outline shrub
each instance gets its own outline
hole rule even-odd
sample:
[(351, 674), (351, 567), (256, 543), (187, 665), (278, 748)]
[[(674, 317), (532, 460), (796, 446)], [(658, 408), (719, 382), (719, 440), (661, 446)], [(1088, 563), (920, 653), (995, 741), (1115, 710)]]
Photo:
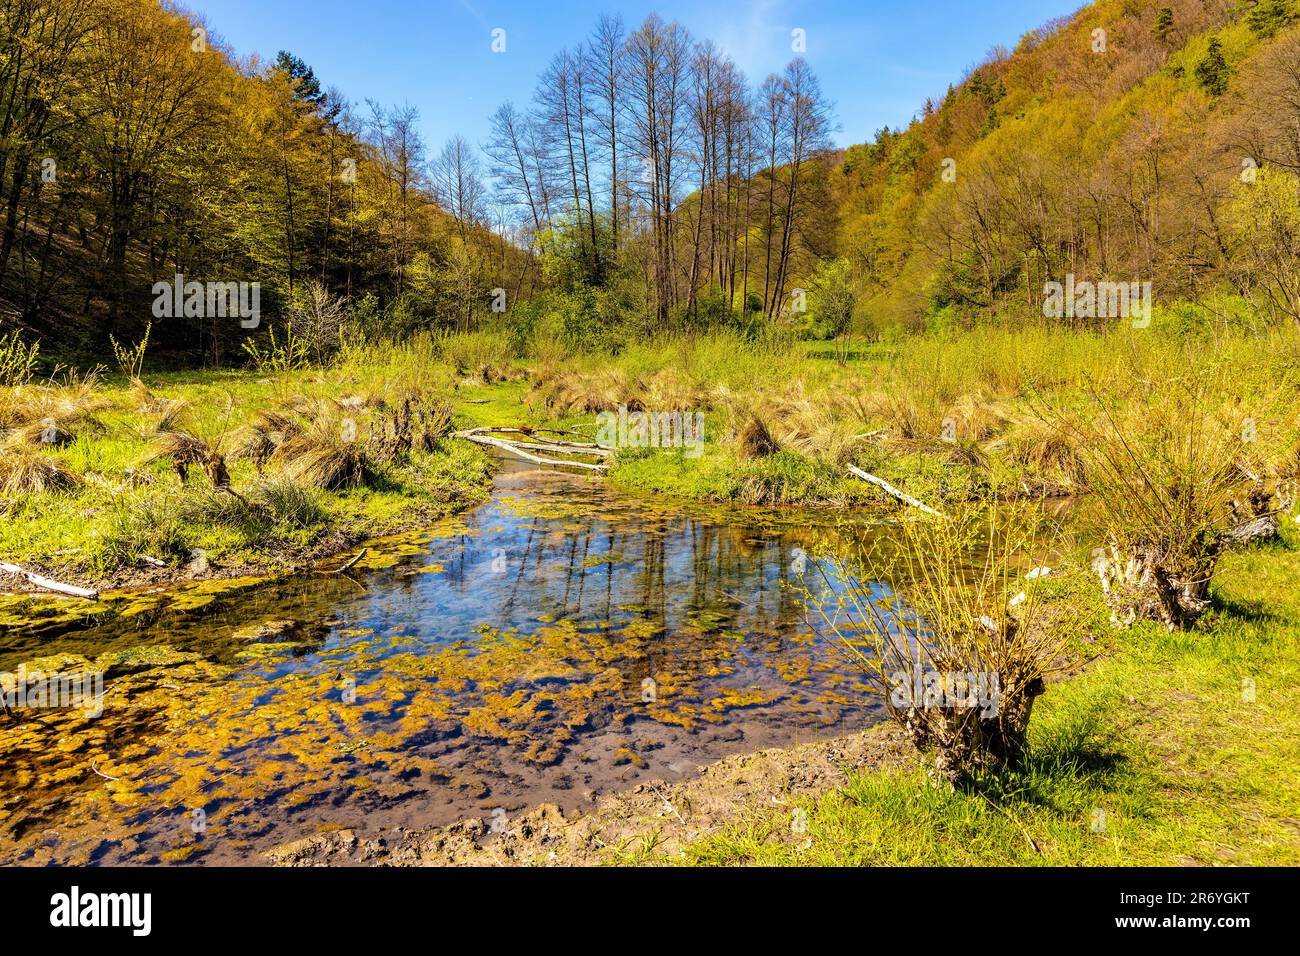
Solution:
[(23, 385), (30, 381), (39, 353), (39, 343), (34, 343), (29, 346), (24, 343), (16, 331), (0, 335), (0, 387), (13, 387)]
[(135, 346), (127, 347), (118, 342), (116, 338), (110, 334), (110, 343), (120, 371), (128, 380), (134, 383), (140, 383), (144, 360), (152, 327), (152, 323), (148, 323), (143, 338)]
[(1117, 626), (1126, 626), (1140, 619), (1154, 620), (1172, 628), (1189, 628), (1208, 607), (1210, 582), (1221, 554), (1232, 545), (1277, 533), (1277, 514), (1291, 504), (1285, 483), (1294, 474), (1295, 426), (1286, 413), (1285, 390), (1277, 385), (1246, 394), (1236, 385), (1240, 370), (1189, 352), (1176, 369), (1165, 368), (1152, 375), (1136, 374), (1108, 382), (1105, 393), (1092, 387), (1082, 408), (1050, 410), (1048, 419), (1068, 434), (1079, 455), (1083, 483), (1092, 494), (1096, 525), (1107, 546), (1095, 552), (1095, 565)]
[(447, 333), (439, 341), (439, 350), (446, 361), (454, 367), (460, 375), (479, 379), (486, 383), (508, 379), (513, 376), (510, 369), (514, 354), (509, 334), (490, 331)]
[(1026, 732), (1033, 706), (1079, 625), (1080, 616), (1041, 601), (1036, 585), (1021, 582), (1021, 576), (1040, 565), (1032, 557), (1050, 555), (1060, 543), (1059, 532), (1034, 505), (1010, 505), (992, 500), (948, 520), (905, 520), (892, 535), (862, 548), (847, 561), (835, 557), (816, 562), (806, 596), (840, 648), (862, 668), (893, 719), (906, 727), (916, 747), (933, 753), (935, 773), (956, 783), (1020, 761), (1025, 751)]
[(283, 337), (277, 338), (274, 326), (268, 326), (268, 341), (265, 347), (260, 346), (255, 339), (247, 339), (241, 347), (249, 355), (258, 371), (264, 373), (278, 373), (295, 370), (307, 366), (311, 356), (310, 344), (307, 339), (297, 334), (292, 323), (286, 323)]

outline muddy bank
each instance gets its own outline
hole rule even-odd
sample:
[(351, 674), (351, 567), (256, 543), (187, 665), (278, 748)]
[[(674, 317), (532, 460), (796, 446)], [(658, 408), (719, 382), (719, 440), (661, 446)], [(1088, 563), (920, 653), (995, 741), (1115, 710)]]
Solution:
[[(698, 777), (678, 782), (651, 780), (598, 800), (590, 810), (566, 813), (554, 804), (542, 804), (521, 814), (476, 818), (443, 827), (417, 829), (397, 828), (365, 838), (352, 829), (333, 830), (285, 844), (265, 854), (267, 861), (279, 866), (470, 866), (599, 865), (623, 862), (623, 854), (632, 853), (648, 838), (653, 838), (656, 857), (668, 860), (681, 857), (689, 843), (752, 809), (766, 809), (841, 786), (852, 772), (901, 766), (916, 759), (901, 728), (891, 723), (877, 725), (868, 731), (797, 746), (734, 755), (702, 768)], [(795, 845), (804, 838), (792, 829), (786, 838)]]

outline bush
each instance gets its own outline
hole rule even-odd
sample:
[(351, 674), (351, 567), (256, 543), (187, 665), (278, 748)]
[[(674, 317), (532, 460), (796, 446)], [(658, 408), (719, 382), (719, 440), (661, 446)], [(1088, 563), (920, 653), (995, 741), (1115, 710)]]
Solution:
[(266, 480), (255, 485), (250, 496), (252, 501), (263, 510), (272, 521), (296, 529), (306, 529), (325, 523), (328, 518), (317, 493), (290, 480), (281, 478)]
[(1048, 410), (1049, 420), (1069, 436), (1079, 454), (1083, 483), (1092, 494), (1099, 533), (1108, 546), (1095, 552), (1095, 565), (1117, 626), (1126, 626), (1140, 619), (1154, 620), (1172, 629), (1190, 627), (1209, 606), (1210, 583), (1221, 555), (1232, 545), (1277, 533), (1277, 515), (1291, 505), (1288, 483), (1294, 478), (1297, 434), (1282, 387), (1270, 384), (1249, 392), (1240, 385), (1241, 370), (1192, 350), (1175, 359), (1178, 367), (1157, 369), (1107, 381), (1105, 391), (1090, 386), (1083, 408)]
[[(1036, 698), (1046, 691), (1046, 680), (1077, 631), (1082, 616), (1041, 600), (1037, 586), (1020, 579), (1060, 544), (1059, 532), (1034, 505), (1010, 505), (993, 500), (947, 520), (904, 520), (893, 536), (864, 547), (847, 562), (834, 557), (817, 562), (810, 574), (815, 584), (804, 589), (811, 604), (845, 654), (862, 668), (893, 719), (906, 727), (916, 747), (934, 753), (934, 771), (942, 778), (957, 783), (1018, 762), (1024, 757), (1028, 724)], [(879, 582), (891, 581), (892, 592)]]

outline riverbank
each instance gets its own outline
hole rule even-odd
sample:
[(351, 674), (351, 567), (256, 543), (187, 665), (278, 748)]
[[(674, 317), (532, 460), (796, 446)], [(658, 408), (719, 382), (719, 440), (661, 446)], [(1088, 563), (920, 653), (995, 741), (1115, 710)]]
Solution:
[(1300, 719), (1293, 692), (1300, 671), (1300, 533), (1289, 524), (1281, 541), (1227, 559), (1214, 587), (1214, 611), (1192, 632), (1175, 634), (1149, 625), (1115, 632), (1096, 597), (1090, 629), (1095, 642), (1093, 658), (1041, 698), (1030, 726), (1031, 754), (1024, 767), (989, 781), (982, 790), (942, 788), (930, 782), (900, 731), (890, 724), (835, 740), (732, 757), (705, 768), (699, 778), (678, 783), (647, 783), (605, 799), (586, 813), (564, 815), (549, 805), (512, 816), (494, 829), (490, 820), (470, 820), (444, 829), (392, 831), (375, 840), (338, 830), (286, 844), (267, 856), (281, 866), (360, 862), (408, 865), (1294, 865), (1300, 860)]
[(632, 342), (611, 354), (532, 354), (500, 333), (484, 332), (357, 349), (324, 369), (202, 372), (145, 376), (143, 383), (64, 373), (48, 383), (0, 390), (0, 423), (6, 450), (0, 470), (0, 558), (68, 583), (102, 589), (236, 575), (289, 573), (342, 554), (364, 539), (407, 531), (483, 500), (491, 475), (484, 450), (447, 437), (456, 427), (558, 427), (597, 437), (598, 414), (618, 409), (697, 416), (704, 434), (691, 448), (618, 447), (609, 464), (610, 485), (630, 492), (720, 503), (896, 509), (900, 497), (850, 474), (850, 467), (878, 477), (902, 494), (945, 511), (979, 498), (1064, 496), (1082, 491), (1082, 452), (1090, 437), (1077, 423), (1105, 418), (1134, 448), (1161, 439), (1145, 382), (1176, 382), (1182, 369), (1211, 366), (1225, 370), (1195, 400), (1217, 427), (1240, 434), (1268, 488), (1295, 472), (1295, 384), (1289, 372), (1300, 352), (1296, 334), (1225, 331), (1215, 340), (1198, 331), (1154, 327), (1093, 332), (985, 329), (853, 346), (842, 364), (817, 344), (763, 345), (728, 334)]
[[(106, 592), (128, 587), (161, 586), (213, 579), (291, 574), (352, 553), (362, 541), (415, 529), (486, 500), (493, 469), (489, 458), (474, 446), (447, 437), (457, 421), (456, 382), (447, 369), (351, 363), (337, 368), (269, 373), (225, 371), (155, 375), (139, 382), (74, 375), (0, 392), (0, 423), (6, 448), (0, 472), (0, 559), (62, 582)], [(33, 590), (16, 574), (0, 580), (17, 593)]]
[[(956, 510), (974, 490), (1041, 494), (1073, 474), (1080, 440), (1031, 417), (1032, 409), (1089, 402), (1088, 386), (1112, 361), (1118, 339), (1030, 332), (998, 339), (991, 359), (975, 337), (911, 342), (850, 361), (725, 349), (705, 340), (627, 348), (617, 356), (498, 362), (415, 345), (344, 359), (328, 370), (161, 375), (140, 384), (67, 379), (5, 395), (6, 442), (52, 484), (6, 495), (0, 555), (75, 584), (157, 583), (92, 623), (39, 617), (27, 598), (0, 608), (0, 624), (32, 624), (6, 651), (19, 663), (57, 652), (81, 656), (80, 665), (144, 675), (126, 718), (134, 734), (168, 741), (175, 751), (118, 750), (96, 735), (92, 761), (52, 752), (40, 728), (25, 730), (11, 761), (48, 760), (21, 785), (48, 787), (51, 807), (73, 789), (88, 811), (70, 842), (86, 859), (250, 862), (276, 841), (317, 830), (280, 862), (411, 862), (742, 863), (1267, 863), (1297, 861), (1299, 722), (1292, 702), (1300, 628), (1296, 526), (1284, 515), (1282, 541), (1223, 559), (1210, 613), (1191, 631), (1111, 630), (1090, 572), (1066, 576), (1090, 594), (1095, 620), (1083, 672), (1051, 688), (1034, 712), (1029, 762), (978, 791), (934, 789), (889, 730), (777, 752), (771, 743), (805, 739), (784, 723), (790, 713), (833, 735), (866, 691), (824, 669), (808, 633), (766, 632), (771, 613), (743, 618), (755, 594), (797, 617), (787, 581), (809, 541), (748, 516), (728, 528), (685, 526), (706, 501), (897, 507), (875, 487), (839, 475), (837, 462), (857, 462), (920, 498)], [(445, 557), (421, 542), (384, 576), (364, 583), (315, 574), (268, 588), (269, 579), (324, 561), (335, 568), (362, 538), (419, 527), (485, 499), (492, 468), (478, 447), (448, 437), (456, 427), (554, 425), (593, 434), (598, 408), (682, 409), (692, 400), (707, 418), (701, 455), (682, 449), (619, 448), (607, 480), (622, 502), (582, 489), (542, 503), (508, 495), (478, 518), (477, 545), (459, 519), (449, 522)], [(1278, 371), (1294, 341), (1263, 350), (1247, 337), (1228, 344), (1227, 390), (1204, 393), (1219, 426), (1242, 437), (1236, 451), (1275, 487), (1284, 485), (1294, 383)], [(93, 813), (158, 800), (161, 785), (186, 798), (219, 789), (236, 839), (201, 846), (174, 832), (104, 841)], [(1116, 387), (1105, 411), (1159, 452), (1150, 396)], [(1168, 373), (1187, 343), (1140, 344), (1124, 355), (1126, 375)], [(658, 759), (691, 750), (707, 735), (711, 768), (697, 779), (658, 782)], [(951, 442), (928, 428), (962, 407), (970, 423), (998, 411), (980, 440)], [(774, 446), (755, 452), (754, 404), (795, 389), (803, 391), (796, 411), (770, 413), (764, 426)], [(374, 814), (450, 793), (443, 820), (412, 814), (405, 830)], [(537, 781), (577, 804), (584, 777), (626, 792), (552, 811)], [(368, 676), (367, 722), (358, 722), (341, 695), (351, 672)], [(622, 730), (644, 707), (647, 678), (653, 693), (654, 740)], [(27, 794), (11, 822), (29, 837), (48, 824)], [(933, 358), (945, 398), (910, 390)], [(873, 380), (894, 405), (850, 408)], [(57, 614), (95, 616), (102, 606), (52, 599)], [(605, 595), (596, 630), (579, 626), (583, 604)], [(574, 383), (601, 385), (590, 401), (559, 400)], [(449, 649), (446, 596), (465, 602)], [(500, 781), (501, 754), (517, 752), (522, 770)], [(447, 761), (426, 756), (430, 720)], [(676, 564), (663, 560), (668, 529), (678, 533)], [(482, 806), (506, 811), (504, 841)], [(232, 577), (217, 601), (203, 577)], [(631, 517), (635, 534), (618, 544), (618, 522)], [(252, 689), (232, 708), (234, 677)], [(678, 604), (676, 620), (660, 622), (664, 600)], [(808, 674), (836, 680), (810, 695)], [(689, 661), (689, 682), (664, 662)], [(393, 605), (372, 599), (372, 589), (393, 591)], [(311, 801), (291, 814), (277, 798)], [(907, 407), (925, 420), (909, 433)], [(334, 806), (324, 825), (306, 815)], [(377, 736), (373, 720), (400, 722)], [(454, 588), (437, 582), (455, 567)]]

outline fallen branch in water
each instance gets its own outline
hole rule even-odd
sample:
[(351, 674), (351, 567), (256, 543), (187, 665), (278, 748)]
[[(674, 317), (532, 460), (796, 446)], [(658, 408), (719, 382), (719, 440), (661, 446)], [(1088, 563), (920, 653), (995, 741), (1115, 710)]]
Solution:
[(884, 480), (852, 465), (847, 466), (850, 473), (863, 480), (878, 487), (894, 498), (908, 505), (931, 515), (942, 518), (946, 516), (942, 513), (930, 507), (912, 496), (908, 495)]
[(339, 568), (335, 570), (326, 573), (337, 575), (342, 574), (349, 570), (362, 560), (368, 554), (368, 549), (363, 548), (359, 553)]
[(34, 573), (14, 564), (0, 563), (0, 571), (24, 577), (30, 583), (42, 589), (92, 601), (99, 601), (99, 591), (61, 583)]
[[(472, 429), (467, 431), (453, 433), (453, 437), (500, 449), (519, 458), (538, 464), (555, 467), (571, 467), (603, 472), (609, 468), (606, 464), (544, 458), (527, 449), (534, 449), (556, 453), (603, 457), (609, 454), (609, 450), (584, 444), (565, 442), (540, 443), (511, 441), (493, 436), (488, 431), (503, 433), (502, 429)], [(511, 429), (520, 434), (528, 434), (515, 429)]]

